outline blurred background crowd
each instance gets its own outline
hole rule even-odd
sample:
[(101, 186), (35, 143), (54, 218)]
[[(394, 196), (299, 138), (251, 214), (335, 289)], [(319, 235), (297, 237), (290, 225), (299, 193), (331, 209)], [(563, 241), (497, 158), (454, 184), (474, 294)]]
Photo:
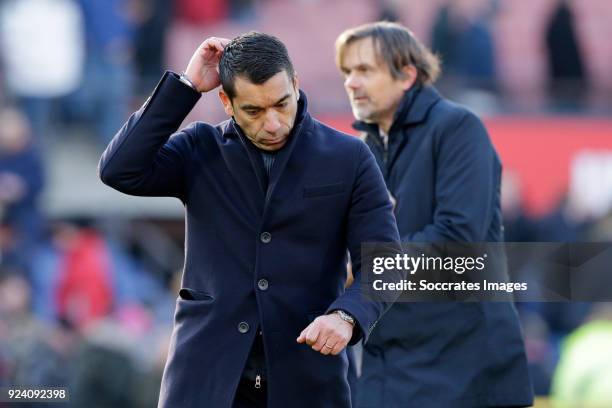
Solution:
[[(155, 407), (172, 321), (172, 315), (183, 259), (183, 210), (178, 200), (126, 198), (102, 185), (95, 172), (100, 152), (132, 111), (145, 101), (166, 68), (181, 72), (198, 43), (210, 35), (230, 37), (253, 29), (275, 34), (287, 44), (314, 116), (351, 134), (352, 115), (334, 61), (334, 40), (348, 26), (381, 19), (403, 22), (442, 57), (444, 73), (437, 86), (447, 97), (466, 104), (483, 117), (504, 164), (503, 203), (507, 242), (610, 241), (612, 237), (612, 5), (609, 0), (325, 0), (0, 0), (0, 385), (70, 386), (73, 405), (93, 407)], [(542, 396), (556, 395), (558, 406), (572, 407), (571, 399), (589, 392), (607, 396), (612, 407), (612, 319), (605, 303), (519, 303), (535, 389)], [(204, 96), (187, 120), (218, 122), (225, 118), (215, 92)]]

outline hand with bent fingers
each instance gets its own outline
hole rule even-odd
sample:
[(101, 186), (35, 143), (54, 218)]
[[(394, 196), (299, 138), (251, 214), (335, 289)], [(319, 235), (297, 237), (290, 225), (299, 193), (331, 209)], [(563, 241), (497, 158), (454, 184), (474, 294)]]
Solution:
[(337, 355), (346, 347), (353, 334), (353, 325), (350, 323), (341, 319), (337, 314), (333, 313), (327, 315), (319, 316), (302, 331), (297, 339), (297, 343), (305, 343), (311, 346), (313, 350), (317, 351), (324, 355)]
[(206, 92), (211, 90), (220, 85), (220, 80), (218, 70), (219, 62), (225, 46), (230, 41), (224, 38), (210, 37), (205, 40), (196, 50), (191, 58), (184, 75), (189, 79), (199, 92)]

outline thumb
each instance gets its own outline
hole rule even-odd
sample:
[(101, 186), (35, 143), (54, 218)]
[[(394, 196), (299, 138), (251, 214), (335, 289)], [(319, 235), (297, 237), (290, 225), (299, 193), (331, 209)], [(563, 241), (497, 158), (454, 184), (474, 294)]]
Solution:
[(300, 343), (304, 343), (306, 339), (306, 333), (308, 329), (309, 326), (307, 326), (300, 334), (297, 339), (297, 342)]

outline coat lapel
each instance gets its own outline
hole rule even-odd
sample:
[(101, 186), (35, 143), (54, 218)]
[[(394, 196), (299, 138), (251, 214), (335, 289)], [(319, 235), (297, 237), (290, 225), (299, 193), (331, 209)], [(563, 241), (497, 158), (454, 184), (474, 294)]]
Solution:
[(312, 119), (307, 111), (307, 99), (305, 94), (300, 89), (300, 98), (298, 106), (298, 110), (295, 124), (291, 132), (287, 145), (282, 148), (278, 153), (274, 164), (272, 167), (268, 185), (264, 211), (264, 217), (266, 212), (267, 206), (274, 192), (279, 180), (283, 174), (286, 166), (291, 157), (296, 145), (304, 135), (303, 135), (312, 124)]
[(258, 164), (257, 159), (261, 160), (261, 158), (249, 151), (248, 144), (240, 134), (238, 129), (233, 120), (229, 120), (226, 124), (223, 130), (223, 144), (220, 149), (223, 159), (232, 177), (238, 186), (243, 196), (244, 201), (243, 205), (248, 205), (259, 217), (263, 212), (263, 208), (265, 196), (265, 183), (263, 172), (263, 164)]

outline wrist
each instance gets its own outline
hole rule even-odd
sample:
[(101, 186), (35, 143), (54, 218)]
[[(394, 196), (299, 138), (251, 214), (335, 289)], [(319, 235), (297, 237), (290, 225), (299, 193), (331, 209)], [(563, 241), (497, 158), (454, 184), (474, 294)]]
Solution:
[(354, 317), (349, 313), (345, 311), (340, 309), (336, 309), (331, 312), (332, 314), (336, 314), (339, 318), (348, 323), (353, 327), (354, 327), (356, 322)]
[(180, 74), (179, 79), (180, 81), (191, 88), (195, 91), (199, 92), (199, 91), (192, 81), (184, 71)]

